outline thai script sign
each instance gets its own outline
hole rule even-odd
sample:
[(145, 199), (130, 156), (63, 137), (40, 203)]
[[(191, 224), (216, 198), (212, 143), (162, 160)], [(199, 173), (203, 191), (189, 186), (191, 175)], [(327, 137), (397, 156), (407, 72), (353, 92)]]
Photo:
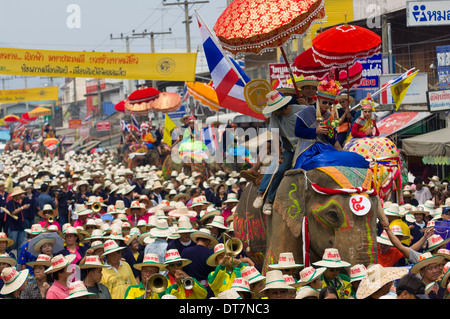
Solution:
[(429, 26), (450, 25), (450, 1), (440, 0), (436, 1), (407, 1), (406, 5), (407, 27), (415, 26)]

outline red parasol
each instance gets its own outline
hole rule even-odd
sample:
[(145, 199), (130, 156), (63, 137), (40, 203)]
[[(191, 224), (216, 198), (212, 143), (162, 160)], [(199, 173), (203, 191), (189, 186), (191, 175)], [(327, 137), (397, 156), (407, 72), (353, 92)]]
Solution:
[(21, 122), (24, 123), (29, 123), (39, 118), (35, 116), (30, 116), (29, 112), (25, 112), (27, 113), (23, 113), (21, 117)]
[(123, 100), (119, 102), (114, 106), (114, 107), (116, 111), (121, 112), (125, 112), (125, 101), (127, 100)]
[(170, 92), (163, 92), (161, 93), (160, 93), (158, 98), (154, 100), (149, 103), (151, 107), (154, 111), (159, 111), (165, 113), (173, 112), (179, 109), (181, 105), (181, 97), (179, 94)]
[(357, 62), (355, 64), (348, 69), (348, 73), (349, 75), (347, 77), (347, 71), (343, 70), (339, 71), (338, 80), (341, 86), (345, 89), (351, 89), (354, 85), (359, 85), (363, 77), (362, 75), (363, 67), (361, 63)]
[(15, 122), (20, 121), (20, 117), (16, 116), (18, 115), (10, 114), (12, 115), (6, 115), (3, 120), (5, 121), (3, 122), (11, 123)]
[(128, 97), (128, 99), (131, 104), (138, 103), (147, 103), (157, 98), (160, 93), (160, 91), (151, 87), (147, 87), (143, 86), (132, 92)]
[(333, 27), (321, 33), (313, 39), (312, 46), (313, 56), (315, 61), (327, 67), (335, 66), (339, 68), (349, 67), (358, 59), (369, 57), (380, 52), (381, 44), (381, 37), (366, 28), (345, 24)]
[[(294, 64), (296, 68), (296, 73), (297, 73), (306, 77), (309, 76), (314, 76), (321, 80), (322, 79), (333, 70), (337, 68), (334, 66), (324, 66), (320, 63), (314, 60), (312, 48), (308, 48), (308, 49), (299, 54), (294, 60)], [(355, 74), (362, 71), (362, 66), (359, 62), (354, 62), (349, 69), (350, 74)], [(337, 73), (344, 71), (346, 68), (342, 69), (338, 69)]]
[(235, 0), (225, 9), (216, 22), (214, 30), (223, 48), (231, 53), (236, 54), (241, 52), (246, 53), (259, 53), (266, 49), (280, 48), (282, 54), (289, 71), (298, 96), (299, 91), (295, 83), (294, 76), (282, 45), (293, 36), (300, 36), (306, 33), (309, 28), (315, 21), (325, 18), (324, 0)]

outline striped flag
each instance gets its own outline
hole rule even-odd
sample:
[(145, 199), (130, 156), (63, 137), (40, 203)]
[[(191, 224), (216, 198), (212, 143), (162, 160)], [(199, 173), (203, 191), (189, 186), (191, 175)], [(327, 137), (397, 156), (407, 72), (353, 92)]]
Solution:
[(130, 132), (131, 128), (130, 129), (130, 124), (123, 120), (120, 121), (121, 129), (123, 131)]
[(131, 114), (132, 122), (130, 128), (130, 130), (138, 132), (140, 135), (141, 131), (140, 133), (140, 128), (138, 122), (133, 114)]
[(220, 45), (198, 13), (196, 12), (199, 27), (203, 43), (204, 51), (214, 86), (220, 106), (242, 114), (251, 116), (259, 119), (264, 120), (264, 115), (256, 112), (250, 108), (245, 99), (244, 92), (245, 84), (251, 80), (233, 59), (223, 53)]
[(183, 103), (186, 102), (190, 94), (188, 90), (187, 83), (185, 82), (182, 95), (182, 101)]

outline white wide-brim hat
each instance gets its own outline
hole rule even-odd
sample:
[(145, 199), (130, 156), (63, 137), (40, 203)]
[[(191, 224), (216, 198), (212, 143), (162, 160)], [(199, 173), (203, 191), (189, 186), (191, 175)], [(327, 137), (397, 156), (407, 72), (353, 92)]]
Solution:
[(372, 264), (367, 270), (367, 274), (361, 281), (357, 290), (356, 295), (357, 299), (364, 299), (368, 297), (377, 291), (386, 284), (392, 281), (399, 279), (408, 273), (408, 268), (404, 267), (384, 267), (379, 264)]
[(342, 268), (351, 266), (351, 264), (345, 261), (342, 261), (338, 250), (334, 248), (326, 248), (323, 255), (322, 260), (321, 260), (312, 264), (314, 266), (320, 267), (335, 268)]

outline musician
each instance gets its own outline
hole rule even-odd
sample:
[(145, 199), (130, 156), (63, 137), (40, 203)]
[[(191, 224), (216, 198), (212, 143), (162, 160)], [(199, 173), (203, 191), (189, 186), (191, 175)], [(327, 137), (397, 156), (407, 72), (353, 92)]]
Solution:
[(38, 223), (45, 229), (52, 225), (56, 225), (59, 231), (61, 228), (60, 224), (56, 219), (58, 215), (58, 211), (51, 206), (50, 204), (45, 204), (47, 205), (44, 205), (43, 209), (38, 212), (38, 214), (43, 220)]
[(50, 184), (43, 183), (40, 188), (40, 194), (37, 199), (38, 205), (37, 209), (42, 210), (44, 206), (44, 205), (49, 204), (53, 207), (57, 207), (58, 203), (57, 202), (54, 198), (53, 199), (49, 193), (50, 188), (49, 185)]
[(140, 283), (138, 284), (129, 286), (126, 290), (124, 299), (160, 299), (165, 293), (164, 291), (157, 293), (152, 291), (152, 287), (149, 280), (153, 275), (157, 275), (161, 270), (165, 270), (165, 265), (159, 261), (158, 254), (148, 253), (144, 255), (143, 262), (135, 264), (133, 267), (140, 271)]
[(10, 250), (20, 251), (21, 247), (25, 242), (26, 232), (25, 234), (24, 219), (24, 210), (29, 208), (30, 204), (24, 204), (22, 203), (25, 192), (21, 187), (14, 187), (12, 191), (9, 195), (10, 199), (6, 205), (6, 209), (10, 214), (5, 214), (4, 219), (5, 224), (6, 232), (11, 239), (14, 240), (14, 244), (12, 245)]
[(182, 258), (181, 257), (177, 249), (171, 249), (166, 251), (165, 258), (165, 265), (167, 266), (168, 272), (166, 276), (169, 282), (169, 286), (166, 290), (166, 293), (177, 297), (177, 299), (205, 299), (207, 295), (207, 289), (194, 278), (189, 276), (183, 271), (183, 267), (191, 263), (191, 260)]

